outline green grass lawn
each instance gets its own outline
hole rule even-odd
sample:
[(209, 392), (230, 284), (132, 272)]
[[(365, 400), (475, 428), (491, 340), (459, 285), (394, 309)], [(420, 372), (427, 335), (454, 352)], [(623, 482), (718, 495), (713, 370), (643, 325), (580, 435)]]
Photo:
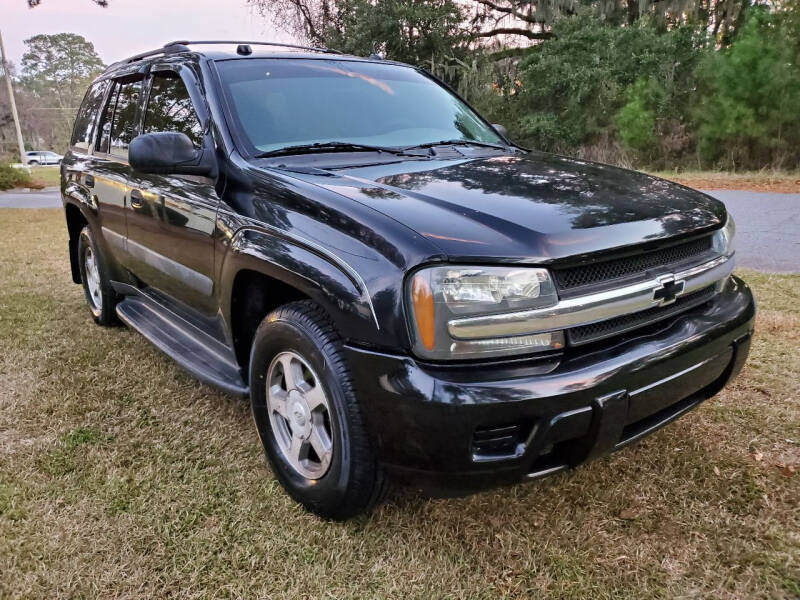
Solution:
[(455, 499), (430, 499), (409, 490), (397, 490), (370, 516), (342, 524), (322, 521), (302, 511), (282, 491), (268, 469), (246, 404), (196, 382), (137, 334), (122, 327), (106, 329), (92, 324), (80, 287), (70, 283), (65, 224), (59, 210), (1, 210), (0, 219), (0, 598), (143, 598), (147, 597), (360, 598), (796, 598), (800, 595), (800, 474), (793, 473), (800, 461), (800, 277), (743, 273), (755, 288), (760, 311), (750, 364), (730, 388), (671, 426), (629, 449), (552, 479)]
[(43, 187), (60, 185), (60, 167), (53, 165), (55, 166), (49, 166), (31, 167), (31, 177), (33, 181)]

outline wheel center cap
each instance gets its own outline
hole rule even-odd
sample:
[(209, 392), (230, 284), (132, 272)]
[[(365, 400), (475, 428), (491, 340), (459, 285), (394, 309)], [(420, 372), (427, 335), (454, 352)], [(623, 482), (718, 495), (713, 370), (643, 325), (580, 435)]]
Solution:
[(305, 414), (303, 408), (299, 403), (295, 403), (292, 407), (292, 414), (293, 418), (297, 424), (301, 427), (305, 425), (306, 419)]
[(296, 429), (305, 434), (310, 420), (310, 414), (307, 406), (301, 394), (295, 390), (291, 390), (289, 398), (289, 415)]

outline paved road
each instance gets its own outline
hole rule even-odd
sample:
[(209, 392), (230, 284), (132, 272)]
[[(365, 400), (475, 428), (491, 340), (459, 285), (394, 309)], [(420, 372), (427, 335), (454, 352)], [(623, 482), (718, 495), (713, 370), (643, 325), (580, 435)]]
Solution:
[[(800, 273), (800, 194), (759, 193), (744, 191), (710, 191), (711, 195), (725, 202), (736, 221), (737, 231), (738, 265), (766, 271)], [(57, 187), (39, 191), (27, 192), (0, 192), (0, 208), (44, 208), (61, 206)]]
[(61, 207), (61, 202), (59, 196), (59, 187), (49, 187), (41, 190), (34, 190), (29, 192), (21, 191), (0, 192), (0, 208), (50, 208)]
[(800, 194), (761, 193), (745, 191), (721, 191), (707, 192), (724, 202), (735, 220), (737, 228), (737, 259), (739, 265), (764, 271), (800, 273)]

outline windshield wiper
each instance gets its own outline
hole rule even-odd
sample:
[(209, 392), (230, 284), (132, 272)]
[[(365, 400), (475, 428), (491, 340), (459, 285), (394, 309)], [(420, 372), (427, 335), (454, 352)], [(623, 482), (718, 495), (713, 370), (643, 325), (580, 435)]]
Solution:
[(506, 150), (513, 147), (505, 145), (480, 141), (461, 139), (454, 139), (452, 140), (445, 140), (420, 144), (402, 148), (402, 150), (409, 150), (419, 148), (429, 148), (441, 145), (469, 145)]
[(401, 156), (415, 156), (417, 155), (408, 154), (405, 149), (336, 141), (330, 141), (290, 146), (257, 154), (255, 158), (264, 158), (278, 156), (307, 154), (327, 152), (370, 151), (383, 152)]

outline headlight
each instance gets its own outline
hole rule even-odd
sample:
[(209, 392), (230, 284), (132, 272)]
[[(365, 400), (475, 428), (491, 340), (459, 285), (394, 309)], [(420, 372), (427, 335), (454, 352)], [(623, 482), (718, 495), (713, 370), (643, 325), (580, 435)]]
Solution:
[(490, 331), (485, 338), (464, 340), (452, 338), (448, 330), (448, 321), (457, 317), (485, 315), (553, 306), (558, 300), (552, 280), (546, 269), (522, 267), (453, 267), (443, 266), (422, 269), (413, 275), (408, 283), (406, 295), (411, 317), (414, 351), (420, 357), (432, 359), (463, 359), (528, 353), (563, 348), (564, 337), (561, 331), (509, 337), (492, 337)]
[(729, 213), (724, 227), (714, 233), (713, 242), (713, 247), (714, 251), (725, 256), (730, 256), (734, 254), (735, 250), (735, 236), (736, 228), (734, 220), (732, 216)]

